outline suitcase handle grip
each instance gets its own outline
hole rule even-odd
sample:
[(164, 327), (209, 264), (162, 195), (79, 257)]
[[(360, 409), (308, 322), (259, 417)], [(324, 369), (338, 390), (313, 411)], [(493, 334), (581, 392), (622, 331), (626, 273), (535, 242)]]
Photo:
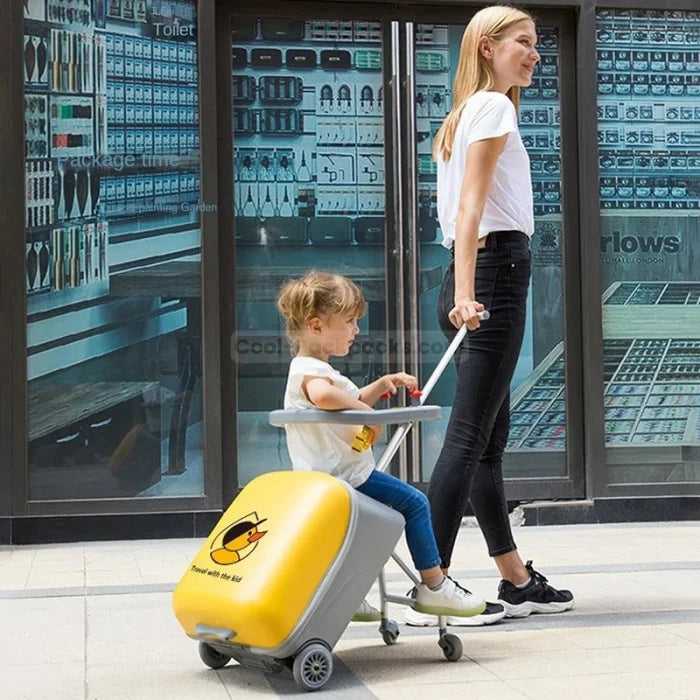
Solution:
[(221, 641), (224, 642), (228, 641), (236, 636), (236, 632), (234, 630), (230, 629), (219, 628), (200, 623), (196, 623), (195, 630), (198, 639), (203, 640)]

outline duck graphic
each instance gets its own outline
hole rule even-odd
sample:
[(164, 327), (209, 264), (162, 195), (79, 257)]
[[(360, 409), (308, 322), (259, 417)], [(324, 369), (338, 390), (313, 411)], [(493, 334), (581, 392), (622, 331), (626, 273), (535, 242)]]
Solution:
[(222, 532), (218, 534), (212, 543), (212, 550), (210, 554), (213, 561), (221, 565), (228, 565), (236, 563), (250, 555), (256, 548), (259, 541), (268, 531), (258, 531), (258, 526), (268, 519), (258, 519), (257, 512), (251, 512), (225, 528)]

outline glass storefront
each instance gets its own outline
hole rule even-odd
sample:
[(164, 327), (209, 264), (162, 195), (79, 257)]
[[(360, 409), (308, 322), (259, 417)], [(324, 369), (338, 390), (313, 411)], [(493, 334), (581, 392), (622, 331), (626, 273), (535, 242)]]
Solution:
[[(290, 354), (274, 299), (283, 282), (312, 268), (341, 272), (358, 282), (369, 303), (353, 353), (334, 365), (361, 386), (404, 365), (426, 381), (447, 346), (435, 317), (438, 291), (448, 259), (436, 215), (436, 167), (430, 156), (433, 135), (449, 110), (461, 35), (475, 6), (404, 6), (379, 1), (371, 17), (363, 5), (278, 3), (271, 9), (230, 2), (232, 32), (221, 45), (220, 3), (184, 0), (26, 0), (0, 32), (21, 47), (21, 71), (0, 65), (13, 104), (24, 107), (24, 123), (0, 127), (24, 146), (24, 223), (16, 211), (0, 234), (12, 254), (0, 260), (4, 279), (23, 274), (20, 297), (1, 302), (16, 305), (2, 372), (26, 373), (26, 425), (17, 428), (22, 404), (3, 381), (2, 435), (19, 430), (10, 450), (11, 516), (118, 512), (169, 510), (217, 507), (260, 472), (290, 468), (283, 431), (268, 426), (267, 412), (281, 406)], [(700, 200), (700, 13), (683, 9), (596, 9), (595, 21), (576, 12), (576, 1), (567, 9), (537, 7), (540, 60), (531, 87), (521, 90), (520, 128), (531, 162), (535, 215), (527, 332), (511, 390), (511, 433), (504, 466), (514, 498), (577, 498), (648, 493), (696, 494), (700, 478), (700, 305), (698, 208)], [(423, 425), (404, 455), (421, 454), (419, 465), (401, 461), (400, 475), (417, 484), (428, 481), (440, 447), (455, 380), (451, 366), (428, 401), (445, 407), (443, 421)], [(220, 211), (205, 219), (200, 172)], [(216, 151), (223, 137), (199, 122), (230, 132), (231, 156)], [(580, 273), (596, 270), (599, 245), (600, 290)], [(600, 210), (580, 192), (598, 184)], [(602, 343), (603, 376), (589, 371)], [(233, 96), (228, 114), (214, 98), (225, 91)], [(208, 298), (218, 302), (213, 309), (202, 302), (203, 268)], [(598, 155), (598, 183), (586, 156)], [(597, 90), (597, 102), (579, 96)], [(214, 456), (206, 470), (205, 446)]]
[(29, 499), (46, 500), (201, 494), (203, 489), (200, 330), (199, 150), (196, 9), (195, 0), (163, 2), (120, 0), (80, 4), (58, 0), (31, 0), (25, 4), (24, 51), (26, 191), (26, 254)]
[(700, 285), (698, 281), (700, 176), (700, 61), (698, 51), (700, 12), (643, 10), (597, 10), (598, 130), (600, 185), (600, 241), (605, 377), (605, 433), (608, 483), (615, 484), (700, 481)]

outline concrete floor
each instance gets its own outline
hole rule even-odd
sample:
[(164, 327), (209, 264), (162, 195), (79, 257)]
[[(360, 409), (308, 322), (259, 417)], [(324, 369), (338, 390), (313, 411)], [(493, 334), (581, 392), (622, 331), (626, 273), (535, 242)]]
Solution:
[[(386, 648), (376, 631), (376, 623), (351, 624), (335, 649), (335, 673), (323, 693), (327, 698), (401, 700), (420, 698), (446, 699), (585, 698), (700, 698), (700, 522), (519, 528), (516, 533), (520, 551), (558, 587), (568, 587), (576, 594), (576, 609), (563, 614), (505, 621), (488, 628), (457, 629), (464, 646), (464, 657), (456, 663), (446, 662), (436, 644), (437, 631), (402, 627), (398, 645)], [(289, 673), (270, 676), (231, 663), (220, 671), (209, 670), (199, 660), (196, 643), (185, 636), (171, 612), (170, 592), (203, 541), (175, 539), (0, 548), (0, 615), (4, 631), (0, 638), (0, 697), (10, 700), (143, 700), (176, 699), (239, 700), (247, 698), (309, 697), (298, 692)], [(452, 572), (464, 585), (493, 600), (498, 580), (477, 528), (462, 527)], [(409, 586), (397, 568), (388, 567), (390, 589), (404, 594)], [(394, 618), (402, 622), (404, 609), (396, 608)]]

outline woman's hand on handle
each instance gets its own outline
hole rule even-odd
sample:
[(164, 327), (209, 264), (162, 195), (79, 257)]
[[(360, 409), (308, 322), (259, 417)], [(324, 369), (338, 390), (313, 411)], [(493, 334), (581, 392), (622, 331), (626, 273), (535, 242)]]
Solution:
[(479, 329), (481, 321), (478, 314), (485, 309), (484, 305), (475, 300), (461, 299), (455, 301), (455, 305), (449, 313), (449, 320), (458, 329), (466, 324), (469, 331)]

